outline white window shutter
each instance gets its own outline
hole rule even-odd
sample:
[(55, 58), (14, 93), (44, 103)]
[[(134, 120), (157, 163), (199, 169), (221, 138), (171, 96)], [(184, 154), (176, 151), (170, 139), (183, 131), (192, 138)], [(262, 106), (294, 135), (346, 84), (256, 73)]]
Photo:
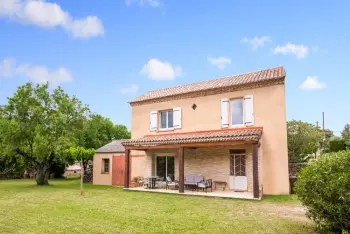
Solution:
[(224, 128), (228, 128), (229, 126), (229, 100), (227, 99), (221, 99), (221, 127)]
[(173, 108), (173, 127), (176, 129), (181, 129), (182, 125), (182, 112), (181, 108)]
[(254, 100), (253, 95), (248, 95), (244, 97), (244, 101), (245, 119), (245, 125), (248, 126), (254, 126)]
[(158, 112), (156, 111), (151, 111), (150, 114), (150, 131), (155, 131), (157, 130), (157, 126), (158, 118), (157, 119)]

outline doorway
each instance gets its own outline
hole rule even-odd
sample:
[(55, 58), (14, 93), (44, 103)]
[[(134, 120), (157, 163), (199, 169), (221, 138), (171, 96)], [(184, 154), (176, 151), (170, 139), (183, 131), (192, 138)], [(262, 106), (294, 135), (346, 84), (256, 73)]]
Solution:
[(167, 176), (169, 176), (173, 181), (174, 179), (174, 156), (156, 156), (156, 175), (159, 177), (163, 178), (164, 182), (165, 181)]

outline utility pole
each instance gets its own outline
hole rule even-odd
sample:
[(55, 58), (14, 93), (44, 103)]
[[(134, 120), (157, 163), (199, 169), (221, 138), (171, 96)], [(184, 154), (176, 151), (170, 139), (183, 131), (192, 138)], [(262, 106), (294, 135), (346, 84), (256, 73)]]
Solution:
[(323, 134), (322, 149), (322, 153), (324, 151), (325, 141), (325, 123), (324, 112), (322, 112), (322, 124)]

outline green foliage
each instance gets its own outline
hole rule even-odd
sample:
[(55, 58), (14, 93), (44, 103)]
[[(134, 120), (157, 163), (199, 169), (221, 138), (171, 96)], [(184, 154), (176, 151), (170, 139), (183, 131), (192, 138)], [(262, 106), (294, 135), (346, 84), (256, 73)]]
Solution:
[(11, 157), (7, 156), (0, 156), (0, 172), (4, 173), (6, 176), (6, 178), (16, 179), (23, 178), (23, 177), (25, 170), (25, 165), (23, 160), (20, 156), (16, 155)]
[(101, 147), (110, 142), (114, 139), (130, 139), (130, 133), (125, 125), (114, 125), (112, 121), (109, 119), (97, 114), (92, 114), (89, 118), (84, 121), (83, 130), (80, 134), (79, 139), (79, 144), (77, 145), (87, 148), (91, 148), (96, 149)]
[(343, 129), (341, 133), (342, 138), (347, 139), (345, 140), (350, 141), (350, 125), (348, 124), (346, 124)]
[(66, 165), (65, 165), (64, 161), (55, 161), (57, 162), (53, 162), (50, 168), (50, 172), (54, 174), (54, 178), (63, 178), (63, 173), (64, 175)]
[(322, 133), (319, 128), (312, 124), (300, 121), (293, 120), (287, 122), (288, 152), (289, 162), (304, 162), (307, 157), (316, 153), (320, 148), (320, 143), (322, 140)]
[(54, 161), (61, 160), (65, 154), (65, 150), (76, 143), (76, 133), (80, 131), (83, 127), (83, 123), (88, 109), (75, 97), (70, 97), (59, 87), (54, 90), (50, 93), (48, 89), (48, 84), (34, 86), (30, 83), (20, 86), (12, 97), (8, 98), (8, 104), (2, 107), (2, 115), (0, 125), (2, 151), (3, 155), (20, 155), (23, 159), (27, 167), (35, 169), (36, 173), (37, 185), (43, 185), (48, 184), (48, 179), (51, 165)]
[(318, 230), (325, 233), (333, 233), (350, 232), (350, 177), (350, 151), (343, 151), (339, 152), (325, 154), (314, 160), (306, 167), (299, 172), (295, 190), (299, 198), (308, 209), (307, 216), (311, 219), (316, 222)]
[(329, 152), (336, 152), (346, 150), (346, 140), (342, 138), (338, 137), (337, 137), (330, 140), (329, 145)]
[(115, 129), (114, 134), (114, 138), (115, 140), (122, 139), (130, 139), (131, 137), (131, 133), (130, 133), (125, 125), (115, 125), (114, 127)]
[(76, 161), (83, 161), (83, 165), (84, 171), (86, 170), (88, 163), (91, 160), (93, 160), (93, 157), (95, 153), (95, 149), (87, 149), (83, 147), (77, 146), (79, 147), (72, 147), (67, 150), (67, 153)]

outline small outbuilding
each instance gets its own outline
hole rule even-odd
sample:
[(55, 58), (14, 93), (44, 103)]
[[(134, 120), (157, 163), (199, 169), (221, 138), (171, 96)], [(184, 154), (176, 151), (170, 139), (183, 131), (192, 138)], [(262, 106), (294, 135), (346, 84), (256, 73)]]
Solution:
[[(125, 147), (121, 144), (122, 140), (113, 140), (113, 141), (100, 148), (96, 150), (93, 161), (93, 184), (123, 186), (124, 184), (125, 158)], [(142, 175), (143, 171), (138, 170), (144, 162), (144, 155), (139, 155), (131, 155), (131, 164), (135, 170), (132, 174), (131, 178)]]

